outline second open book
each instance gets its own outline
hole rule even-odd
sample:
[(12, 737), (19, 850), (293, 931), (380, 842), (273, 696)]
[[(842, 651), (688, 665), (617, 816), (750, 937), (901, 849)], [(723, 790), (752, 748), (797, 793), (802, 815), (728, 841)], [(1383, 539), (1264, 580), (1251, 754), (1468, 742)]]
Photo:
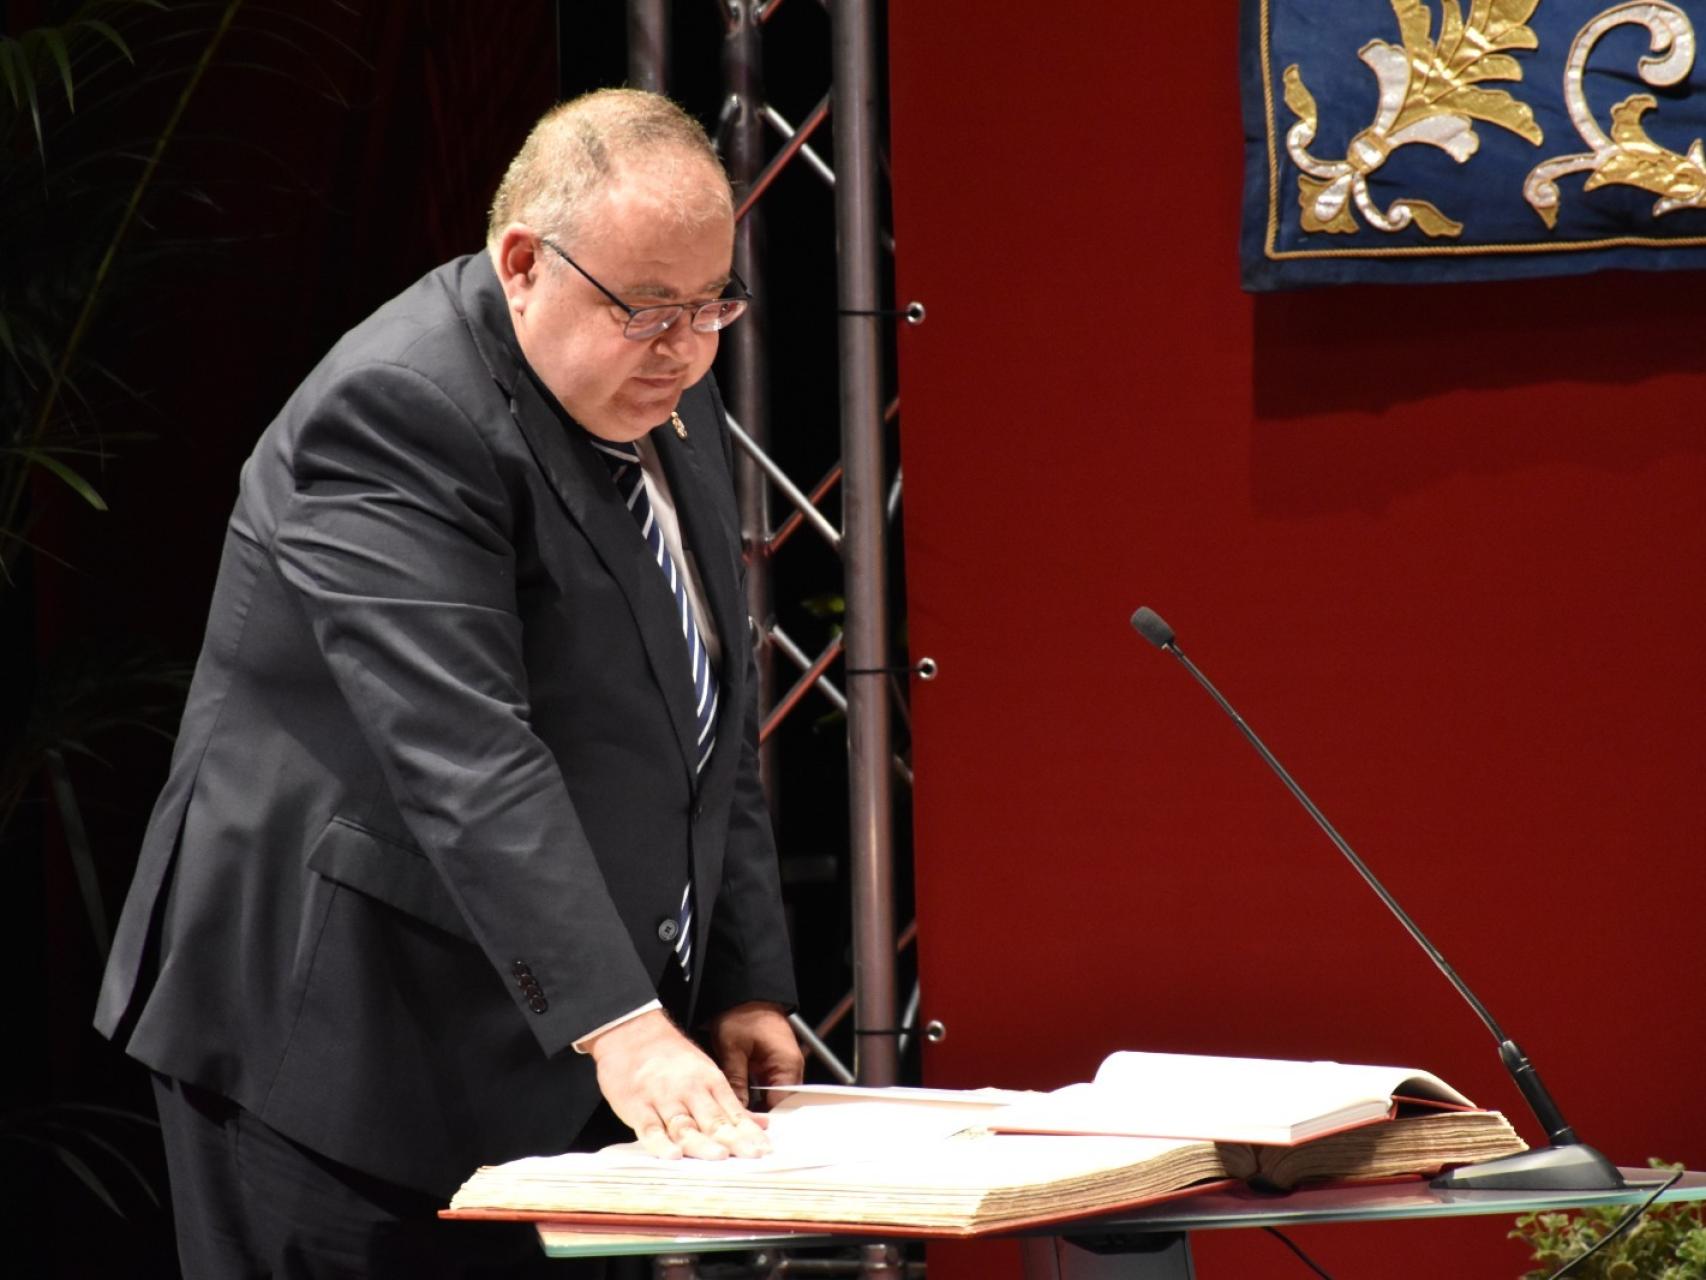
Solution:
[(1429, 1111), (1474, 1109), (1468, 1099), (1431, 1073), (1410, 1068), (1348, 1064), (1326, 1061), (1298, 1061), (1121, 1051), (1106, 1057), (1091, 1082), (1023, 1098), (995, 1115), (989, 1127), (1002, 1132), (1117, 1135), (1193, 1138), (1257, 1144), (1294, 1145), (1366, 1123)]

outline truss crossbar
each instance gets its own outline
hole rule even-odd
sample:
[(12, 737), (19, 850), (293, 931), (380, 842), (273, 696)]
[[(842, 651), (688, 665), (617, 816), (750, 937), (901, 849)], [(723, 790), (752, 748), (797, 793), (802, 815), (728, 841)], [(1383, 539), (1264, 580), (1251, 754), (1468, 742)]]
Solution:
[(783, 170), (804, 147), (808, 138), (827, 119), (832, 95), (826, 94), (790, 139), (754, 180), (751, 188), (736, 210), (735, 217), (738, 222), (762, 196)]
[[(842, 653), (842, 638), (837, 635), (801, 675), (787, 693), (779, 700), (766, 717), (759, 731), (759, 739), (761, 743), (768, 739), (793, 708), (813, 686), (819, 683), (823, 673)], [(841, 704), (845, 710), (845, 699)]]
[[(797, 510), (789, 515), (765, 541), (765, 554), (774, 555), (804, 523), (803, 511)], [(844, 469), (838, 461), (807, 496), (813, 508), (841, 481)]]
[(731, 415), (725, 414), (731, 433), (735, 441), (760, 467), (776, 487), (829, 544), (840, 552), (842, 535), (815, 506), (810, 498), (799, 489), (785, 473)]
[[(808, 145), (801, 145), (799, 154), (829, 186), (833, 187), (835, 183), (835, 176), (833, 171), (825, 161)], [(766, 105), (762, 110), (763, 119), (768, 123), (787, 141), (793, 139), (797, 132), (794, 126), (773, 107)]]
[[(782, 653), (803, 671), (809, 672), (817, 666), (800, 647), (778, 626), (772, 624), (767, 633), (770, 639)], [(840, 710), (845, 712), (847, 708), (847, 698), (828, 677), (820, 674), (816, 680), (819, 690)]]

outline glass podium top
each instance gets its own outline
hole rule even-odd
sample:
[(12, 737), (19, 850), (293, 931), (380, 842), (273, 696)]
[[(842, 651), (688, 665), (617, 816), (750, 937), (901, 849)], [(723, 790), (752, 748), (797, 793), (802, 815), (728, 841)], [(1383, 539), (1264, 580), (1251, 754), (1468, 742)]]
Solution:
[[(1404, 1220), (1477, 1215), (1517, 1215), (1539, 1210), (1612, 1205), (1635, 1205), (1646, 1199), (1667, 1175), (1649, 1169), (1623, 1168), (1627, 1188), (1602, 1192), (1564, 1192), (1436, 1190), (1423, 1180), (1318, 1186), (1282, 1193), (1266, 1193), (1243, 1187), (1206, 1192), (1141, 1208), (1034, 1229), (1022, 1234), (1072, 1237), (1161, 1233), (1227, 1228), (1282, 1227), (1315, 1222)], [(545, 1252), (554, 1257), (684, 1254), (808, 1247), (884, 1238), (878, 1229), (865, 1236), (815, 1231), (805, 1222), (796, 1232), (713, 1227), (698, 1221), (679, 1230), (666, 1226), (632, 1229), (552, 1223), (537, 1226)], [(1688, 1172), (1659, 1199), (1663, 1202), (1706, 1200), (1706, 1172)]]
[[(1618, 1191), (1585, 1191), (1437, 1190), (1424, 1180), (1315, 1186), (1287, 1193), (1265, 1193), (1246, 1187), (1210, 1192), (1094, 1220), (1094, 1231), (1181, 1231), (1220, 1228), (1280, 1227), (1315, 1222), (1398, 1220), (1495, 1214), (1517, 1214), (1568, 1207), (1635, 1205), (1648, 1198), (1670, 1175), (1647, 1168), (1622, 1168), (1620, 1172), (1628, 1185)], [(1686, 1172), (1661, 1198), (1661, 1202), (1706, 1200), (1706, 1173)], [(1065, 1224), (1052, 1234), (1072, 1235), (1073, 1226)]]

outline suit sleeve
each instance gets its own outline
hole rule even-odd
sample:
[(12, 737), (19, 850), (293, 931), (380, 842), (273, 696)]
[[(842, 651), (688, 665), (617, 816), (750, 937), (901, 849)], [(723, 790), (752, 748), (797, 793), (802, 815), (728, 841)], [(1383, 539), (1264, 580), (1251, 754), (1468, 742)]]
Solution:
[[(740, 756), (735, 778), (722, 882), (710, 925), (710, 937), (698, 1009), (704, 1019), (741, 1003), (757, 1000), (773, 1001), (792, 1009), (797, 1003), (792, 959), (782, 902), (776, 846), (758, 767), (757, 674), (754, 647), (749, 636), (725, 637), (726, 645), (737, 646), (746, 665), (745, 687), (751, 692), (743, 712)], [(734, 473), (732, 442), (724, 409), (713, 380), (705, 381), (730, 476)], [(744, 570), (740, 595), (745, 600)]]
[(399, 810), (547, 1055), (562, 1051), (587, 1032), (654, 998), (655, 991), (608, 892), (553, 755), (530, 725), (510, 499), (481, 429), (446, 392), (416, 369), (369, 363), (329, 385), (297, 429), (291, 459), (295, 490), (281, 510), (271, 546), (280, 572), (300, 597), (320, 650), (388, 781)]

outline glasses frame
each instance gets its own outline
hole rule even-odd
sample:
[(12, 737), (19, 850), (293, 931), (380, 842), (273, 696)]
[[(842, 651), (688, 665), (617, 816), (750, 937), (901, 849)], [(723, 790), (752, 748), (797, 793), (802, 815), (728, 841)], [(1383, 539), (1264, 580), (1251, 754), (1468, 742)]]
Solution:
[[(751, 292), (731, 266), (730, 285), (740, 290), (735, 296), (724, 296), (698, 303), (653, 304), (637, 307), (628, 304), (583, 268), (563, 249), (548, 237), (540, 237), (540, 243), (551, 249), (612, 303), (628, 315), (623, 327), (623, 336), (632, 341), (649, 341), (669, 331), (683, 316), (691, 311), (690, 327), (697, 333), (714, 333), (726, 328), (744, 315), (752, 299)], [(723, 307), (733, 301), (741, 306), (732, 316), (725, 317), (711, 309)], [(657, 323), (656, 331), (637, 334), (632, 331), (644, 316), (646, 324)], [(711, 311), (711, 324), (701, 324), (700, 317)], [(666, 320), (659, 313), (671, 313)]]

